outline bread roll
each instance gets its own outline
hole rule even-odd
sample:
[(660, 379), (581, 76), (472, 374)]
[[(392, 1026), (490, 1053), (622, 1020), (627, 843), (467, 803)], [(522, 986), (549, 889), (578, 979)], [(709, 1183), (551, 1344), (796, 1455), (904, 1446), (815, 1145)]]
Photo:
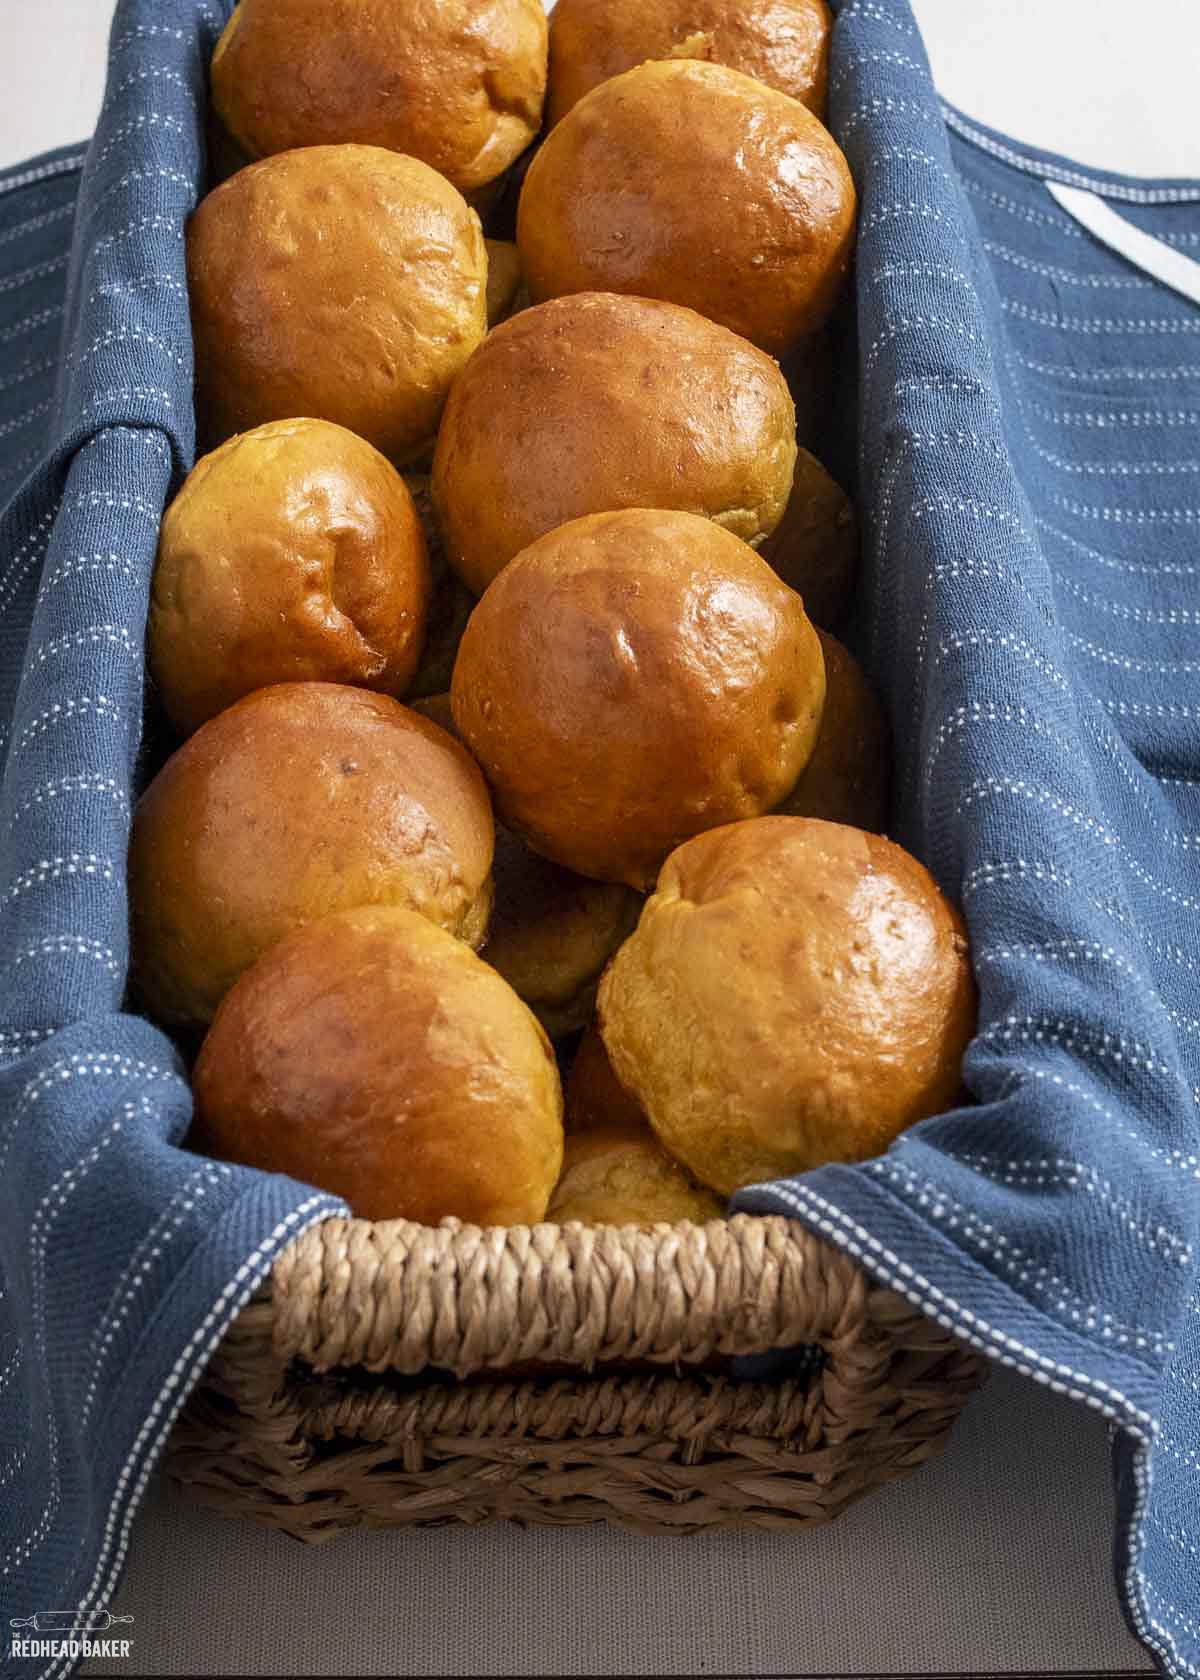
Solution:
[(837, 629), (847, 615), (853, 598), (858, 562), (858, 540), (853, 508), (844, 491), (811, 453), (801, 447), (798, 451), (787, 505), (780, 523), (761, 546), (761, 552), (776, 573), (802, 596), (811, 621), (825, 629)]
[(794, 403), (776, 363), (735, 334), (678, 305), (602, 292), (559, 298), (524, 311), (490, 334), (454, 385), (441, 426), (433, 464), (432, 491), (450, 562), (476, 594), (525, 546), (572, 518), (625, 507), (665, 507), (704, 515), (753, 545), (761, 541), (781, 519), (791, 486), (796, 453)]
[(550, 69), (547, 122), (555, 125), (592, 87), (645, 61), (677, 58), (706, 60), (729, 66), (801, 102), (823, 120), (825, 111), (831, 14), (824, 0), (558, 0), (550, 19)]
[(814, 751), (792, 792), (776, 808), (776, 814), (815, 818), (849, 825), (869, 831), (880, 831), (886, 826), (890, 781), (890, 740), (885, 715), (860, 666), (846, 648), (827, 632), (818, 631), (826, 675), (826, 700)]
[(200, 1052), (194, 1075), (196, 1118), (191, 1141), (209, 1153), (305, 1181), (345, 1198), (354, 1214), (370, 1220), (404, 1218), (429, 1225), (450, 1215), (480, 1226), (537, 1223), (543, 1216), (563, 1158), (562, 1099), (554, 1053), (536, 1021), (508, 986), (464, 944), (410, 909), (378, 905), (328, 916), (278, 942), (227, 994)]
[(406, 697), (409, 702), (443, 693), (448, 689), (459, 643), (476, 599), (449, 566), (439, 525), (433, 511), (428, 473), (410, 471), (403, 474), (424, 532), (431, 574), (431, 594), (422, 652), (417, 670), (408, 686)]
[(536, 854), (518, 837), (499, 825), (496, 834), (493, 910), (483, 957), (504, 977), (535, 1014), (551, 1038), (560, 1038), (585, 1026), (593, 1012), (600, 977), (611, 956), (636, 925), (642, 901), (639, 895), (622, 884), (586, 879)]
[(618, 1083), (597, 1029), (593, 1026), (584, 1033), (567, 1077), (565, 1096), (566, 1143), (562, 1174), (551, 1199), (547, 1217), (561, 1224), (569, 1222), (653, 1225), (657, 1223), (702, 1222), (723, 1216), (724, 1202), (696, 1183), (661, 1146), (636, 1102)]
[(211, 95), (220, 116), (250, 156), (260, 157), (294, 148), (353, 142), (386, 148), (420, 159), (466, 193), (494, 180), (528, 145), (540, 127), (547, 72), (547, 24), (539, 0), (327, 0), (240, 0), (218, 43), (211, 64)]
[(240, 973), (293, 928), (342, 909), (367, 904), (403, 904), (473, 944), (483, 942), (489, 906), (493, 827), (487, 792), (475, 763), (454, 738), (392, 699), (355, 688), (314, 682), (284, 684), (257, 690), (201, 727), (164, 765), (140, 799), (134, 818), (129, 865), (135, 981), (150, 1011), (169, 1024), (204, 1024)]
[(231, 440), (199, 461), (163, 517), (148, 626), (150, 662), (166, 712), (177, 729), (185, 734), (256, 688), (287, 680), (330, 680), (400, 695), (412, 678), (420, 656), (430, 594), (430, 572), (422, 528), (404, 480), (372, 446), (341, 427), (319, 420), (297, 419), (269, 423)]
[(561, 1225), (574, 1221), (591, 1225), (602, 1224), (648, 1226), (686, 1222), (700, 1224), (724, 1216), (724, 1203), (714, 1194), (694, 1182), (643, 1123), (635, 1127), (610, 1124), (566, 1138), (562, 1172), (547, 1209), (546, 1218)]
[(527, 548), (497, 577), (476, 607), (459, 647), (451, 688), (454, 722), (493, 788), (501, 820), (545, 856), (580, 874), (644, 889), (652, 885), (662, 860), (681, 840), (708, 827), (768, 810), (792, 788), (814, 745), (826, 688), (819, 644), (798, 600), (745, 543), (691, 513), (627, 510), (573, 520)]
[(566, 293), (609, 290), (688, 305), (776, 356), (822, 325), (836, 301), (850, 257), (856, 196), (845, 158), (822, 124), (799, 102), (723, 65), (686, 60), (642, 64), (597, 86), (552, 130), (528, 168), (519, 203), (518, 240), (523, 271), (534, 303)]
[(772, 816), (719, 828), (691, 840), (668, 859), (635, 933), (618, 951), (599, 988), (599, 1026), (616, 1075), (639, 1102), (663, 1145), (702, 1182), (727, 1195), (743, 1185), (795, 1174), (830, 1161), (856, 1161), (878, 1154), (906, 1127), (952, 1104), (960, 1088), (962, 1057), (974, 1027), (976, 1003), (963, 922), (918, 861), (884, 838), (844, 826), (793, 817)]
[(489, 238), (485, 240), (488, 263), (486, 298), (487, 327), (493, 328), (509, 316), (513, 311), (522, 283), (518, 250), (513, 242)]
[[(608, 960), (636, 924), (642, 901), (640, 895), (619, 884), (587, 879), (543, 858), (502, 825), (497, 825), (493, 877), (493, 904), (484, 956), (532, 1009), (551, 1038), (561, 1038), (586, 1026), (592, 1015), (600, 976)], [(457, 734), (448, 692), (415, 701), (413, 707), (441, 727)]]
[(197, 415), (202, 435), (210, 444), (270, 420), (306, 415), (337, 422), (365, 438), (396, 463), (413, 458), (431, 441), (451, 382), (485, 332), (486, 253), (479, 219), (453, 187), (425, 163), (376, 147), (337, 144), (283, 152), (239, 172), (203, 199), (187, 227), (187, 264), (196, 364)]
[(648, 1128), (648, 1122), (638, 1103), (617, 1080), (598, 1028), (593, 1022), (582, 1034), (567, 1077), (564, 1092), (564, 1124), (568, 1135), (612, 1127), (628, 1129)]

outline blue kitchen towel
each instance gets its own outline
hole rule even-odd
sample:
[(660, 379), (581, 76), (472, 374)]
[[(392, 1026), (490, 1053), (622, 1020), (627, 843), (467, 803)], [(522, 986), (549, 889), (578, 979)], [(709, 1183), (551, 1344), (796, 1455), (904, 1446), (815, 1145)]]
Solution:
[(201, 87), (219, 21), (194, 0), (136, 0), (118, 7), (106, 106), (81, 177), (70, 152), (0, 177), (0, 499), (17, 490), (0, 526), (0, 1188), (0, 1659), (5, 1673), (59, 1675), (75, 1665), (78, 1642), (50, 1655), (20, 1655), (30, 1634), (8, 1624), (46, 1610), (104, 1611), (127, 1556), (132, 1519), (171, 1423), (222, 1334), (288, 1238), (344, 1205), (301, 1184), (202, 1160), (179, 1147), (191, 1111), (187, 1082), (169, 1039), (122, 1008), (128, 952), (124, 863), (142, 721), (143, 635), (159, 513), (194, 451), (182, 231), (204, 164)]
[[(1102, 1411), (1113, 1421), (1119, 1502), (1116, 1575), (1132, 1626), (1171, 1674), (1200, 1677), (1200, 1117), (1200, 692), (1193, 646), (1200, 613), (1200, 311), (1097, 243), (1056, 206), (1047, 179), (1087, 186), (1155, 237), (1200, 256), (1200, 185), (1124, 182), (1021, 149), (940, 108), (906, 0), (850, 0), (839, 11), (831, 76), (832, 120), (861, 190), (857, 291), (860, 502), (866, 537), (861, 643), (898, 726), (898, 837), (922, 854), (967, 914), (981, 989), (980, 1029), (965, 1069), (973, 1105), (919, 1126), (879, 1161), (741, 1194), (743, 1208), (793, 1213), (987, 1354)], [(188, 1088), (169, 1040), (122, 1008), (127, 942), (123, 863), (141, 732), (143, 629), (158, 517), (194, 450), (182, 230), (201, 183), (203, 67), (229, 7), (195, 0), (119, 0), (104, 113), (84, 166), (70, 151), (0, 177), (0, 499), (16, 492), (0, 527), (0, 1600), (5, 1618), (108, 1606), (126, 1554), (132, 1517), (171, 1420), (225, 1327), (287, 1239), (340, 1204), (289, 1181), (199, 1160), (177, 1147), (188, 1118)], [(12, 1656), (13, 1673), (64, 1674), (74, 1659)]]

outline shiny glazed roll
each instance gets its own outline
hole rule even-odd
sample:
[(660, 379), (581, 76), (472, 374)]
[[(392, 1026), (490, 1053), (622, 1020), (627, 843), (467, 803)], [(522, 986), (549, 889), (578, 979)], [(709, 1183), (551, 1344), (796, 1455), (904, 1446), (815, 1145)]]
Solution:
[(529, 166), (519, 202), (518, 237), (522, 266), (533, 302), (583, 291), (609, 291), (663, 299), (689, 306), (777, 356), (823, 324), (839, 294), (852, 248), (856, 193), (844, 157), (824, 126), (799, 102), (723, 65), (682, 59), (644, 64), (597, 86), (552, 130)]
[(885, 715), (858, 661), (832, 635), (818, 629), (826, 675), (826, 699), (814, 752), (791, 793), (776, 808), (776, 814), (807, 817), (846, 824), (869, 831), (881, 831), (886, 825), (890, 786), (890, 738)]
[(488, 794), (476, 765), (456, 739), (396, 701), (358, 688), (316, 682), (283, 684), (258, 690), (206, 723), (171, 757), (146, 789), (135, 812), (129, 862), (134, 980), (151, 1013), (168, 1023), (204, 1025), (237, 977), (290, 930), (341, 909), (367, 904), (401, 904), (476, 946), (483, 941), (488, 916), (494, 833)]
[(198, 462), (163, 517), (149, 619), (149, 658), (166, 713), (180, 733), (188, 732), (256, 688), (288, 680), (330, 680), (400, 695), (411, 680), (420, 657), (431, 586), (425, 539), (412, 497), (399, 473), (371, 445), (345, 429), (327, 422), (302, 418), (272, 422), (233, 439)]
[(647, 1128), (648, 1122), (638, 1103), (617, 1080), (598, 1028), (594, 1021), (582, 1034), (565, 1082), (564, 1095), (564, 1125), (569, 1134), (614, 1127), (626, 1129)]
[(593, 1026), (584, 1033), (568, 1074), (565, 1092), (566, 1144), (562, 1171), (546, 1216), (560, 1223), (571, 1222), (651, 1225), (657, 1223), (702, 1222), (723, 1216), (724, 1202), (694, 1181), (662, 1147), (633, 1098), (618, 1084), (597, 1029)]
[(356, 1216), (375, 1220), (403, 1218), (430, 1225), (449, 1215), (479, 1225), (532, 1224), (542, 1219), (563, 1158), (562, 1095), (553, 1051), (535, 1019), (501, 978), (460, 941), (413, 911), (393, 906), (372, 906), (327, 917), (280, 940), (225, 996), (193, 1071), (196, 1115), (190, 1142), (209, 1153), (305, 1181), (344, 1198)]
[(300, 147), (353, 142), (382, 147), (419, 158), (466, 193), (494, 180), (528, 145), (540, 127), (547, 68), (547, 24), (540, 0), (249, 0), (240, 0), (218, 43), (211, 64), (211, 93), (218, 113), (250, 157), (258, 157)]
[(906, 1127), (951, 1105), (960, 1089), (962, 1057), (974, 1028), (976, 1001), (963, 922), (920, 863), (888, 840), (845, 826), (792, 817), (772, 816), (713, 830), (685, 844), (668, 859), (635, 933), (621, 948), (600, 985), (598, 1021), (616, 1076), (640, 1104), (663, 1145), (702, 1182), (727, 1195), (743, 1185), (795, 1174), (830, 1161), (856, 1161), (878, 1154)]
[(689, 1177), (682, 1167), (665, 1151), (645, 1122), (635, 1126), (608, 1124), (566, 1138), (562, 1172), (549, 1202), (546, 1219), (561, 1224), (576, 1221), (587, 1224), (641, 1225), (674, 1224), (684, 1221), (699, 1224), (722, 1217), (726, 1209), (721, 1199)]
[(762, 545), (761, 553), (779, 576), (802, 596), (811, 621), (825, 629), (836, 629), (848, 613), (853, 597), (858, 564), (858, 539), (853, 507), (843, 490), (808, 449), (798, 449), (792, 484), (782, 520)]
[[(611, 956), (636, 925), (642, 902), (641, 895), (620, 884), (587, 879), (540, 856), (515, 834), (497, 824), (493, 877), (493, 904), (483, 956), (513, 987), (553, 1039), (584, 1028), (592, 1017), (600, 975)], [(443, 728), (457, 734), (448, 692), (413, 701), (414, 708)]]
[[(417, 670), (407, 690), (407, 699), (431, 698), (447, 692), (459, 643), (476, 599), (449, 566), (439, 526), (433, 511), (428, 474), (410, 471), (403, 474), (424, 532), (431, 572), (431, 594), (422, 653)], [(442, 723), (442, 719), (434, 715), (434, 722)]]
[(831, 16), (825, 0), (558, 0), (550, 19), (550, 76), (546, 121), (556, 124), (592, 87), (645, 61), (680, 58), (706, 60), (726, 65), (802, 102), (822, 120), (825, 110)]
[(206, 196), (192, 216), (187, 233), (187, 269), (195, 350), (197, 421), (208, 444), (271, 420), (305, 415), (337, 422), (365, 438), (394, 462), (405, 462), (430, 444), (451, 382), (482, 338), (486, 328), (486, 252), (479, 218), (449, 182), (419, 160), (375, 147), (337, 144), (283, 152), (243, 169)]
[(667, 853), (692, 833), (769, 809), (790, 791), (813, 750), (826, 686), (819, 643), (799, 601), (748, 546), (710, 522), (690, 513), (629, 510), (577, 519), (533, 543), (501, 572), (476, 606), (460, 645), (451, 688), (454, 721), (492, 786), (501, 820), (545, 856), (582, 875), (648, 889)]
[(609, 959), (636, 925), (642, 901), (638, 893), (618, 883), (590, 880), (537, 855), (520, 838), (498, 825), (494, 866), (493, 910), (483, 957), (504, 977), (535, 1014), (553, 1039), (585, 1027), (593, 1012), (599, 979)]
[(455, 383), (444, 414), (433, 462), (432, 492), (450, 563), (477, 594), (523, 548), (552, 529), (582, 515), (629, 507), (671, 508), (704, 515), (753, 545), (769, 535), (783, 515), (796, 463), (795, 410), (786, 382), (772, 359), (737, 335), (678, 305), (606, 293), (588, 293), (555, 299), (524, 311), (489, 335)]

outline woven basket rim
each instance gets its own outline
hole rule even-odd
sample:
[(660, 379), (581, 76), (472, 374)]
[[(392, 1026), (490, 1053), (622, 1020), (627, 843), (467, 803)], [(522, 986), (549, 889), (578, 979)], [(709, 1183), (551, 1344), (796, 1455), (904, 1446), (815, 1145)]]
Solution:
[[(475, 1228), (333, 1219), (313, 1228), (281, 1255), (267, 1284), (235, 1322), (173, 1435), (169, 1467), (195, 1498), (315, 1543), (357, 1524), (510, 1520), (558, 1525), (602, 1519), (639, 1532), (678, 1534), (713, 1528), (788, 1529), (830, 1519), (877, 1484), (909, 1473), (935, 1453), (983, 1371), (979, 1357), (900, 1296), (874, 1285), (848, 1256), (786, 1218), (739, 1216), (704, 1226)], [(820, 1347), (825, 1355), (807, 1370), (742, 1381), (722, 1356), (803, 1345)]]
[(273, 1352), (280, 1366), (296, 1361), (320, 1373), (339, 1365), (412, 1374), (432, 1368), (458, 1375), (541, 1362), (588, 1371), (607, 1362), (633, 1360), (681, 1366), (808, 1345), (841, 1355), (873, 1325), (875, 1335), (923, 1342), (930, 1319), (890, 1291), (874, 1286), (854, 1260), (796, 1221), (785, 1217), (738, 1214), (701, 1225), (476, 1227), (450, 1219), (437, 1227), (333, 1217), (310, 1228), (280, 1255), (258, 1303), (269, 1303)]

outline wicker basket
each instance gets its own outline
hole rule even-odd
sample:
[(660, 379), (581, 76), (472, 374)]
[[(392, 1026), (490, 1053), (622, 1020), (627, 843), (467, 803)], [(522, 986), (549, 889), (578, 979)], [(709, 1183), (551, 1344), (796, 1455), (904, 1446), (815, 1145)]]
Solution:
[[(179, 1421), (168, 1450), (168, 1470), (195, 1498), (312, 1542), (352, 1526), (505, 1518), (556, 1525), (605, 1519), (638, 1532), (680, 1533), (718, 1527), (790, 1528), (830, 1519), (871, 1488), (913, 1471), (936, 1451), (981, 1374), (980, 1360), (898, 1296), (872, 1285), (852, 1261), (788, 1219), (740, 1216), (701, 1227), (479, 1229), (449, 1221), (439, 1228), (338, 1219), (313, 1227), (279, 1258), (268, 1287), (243, 1311)], [(787, 1380), (739, 1380), (729, 1373), (732, 1356), (795, 1348)]]

